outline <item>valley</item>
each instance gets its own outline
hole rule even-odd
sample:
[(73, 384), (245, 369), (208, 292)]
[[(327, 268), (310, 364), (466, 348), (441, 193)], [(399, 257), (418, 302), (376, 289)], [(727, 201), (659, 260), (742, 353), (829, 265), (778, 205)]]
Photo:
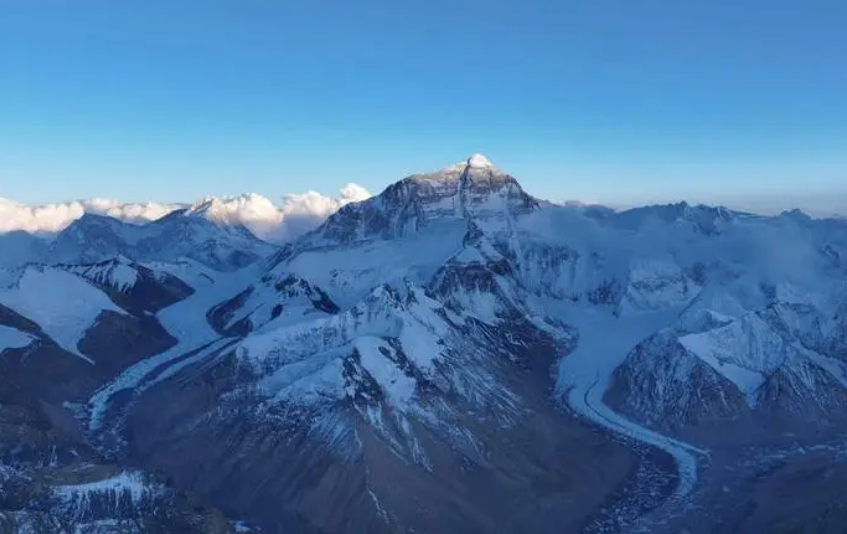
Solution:
[[(344, 204), (321, 225), (280, 247), (260, 240), (212, 200), (136, 226), (103, 216), (84, 216), (36, 248), (41, 255), (2, 269), (0, 290), (0, 532), (50, 532), (76, 524), (88, 533), (165, 531), (318, 533), (375, 532), (609, 533), (614, 532), (836, 532), (845, 504), (834, 489), (847, 477), (843, 444), (847, 378), (847, 228), (843, 220), (757, 215), (683, 203), (616, 211), (596, 206), (557, 205), (536, 198), (480, 154), (442, 170), (406, 177), (373, 198)], [(791, 503), (790, 492), (802, 493), (803, 506)]]

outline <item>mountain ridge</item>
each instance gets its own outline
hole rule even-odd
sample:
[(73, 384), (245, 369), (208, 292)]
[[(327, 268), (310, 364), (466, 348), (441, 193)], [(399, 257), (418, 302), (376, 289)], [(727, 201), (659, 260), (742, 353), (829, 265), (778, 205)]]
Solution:
[[(31, 274), (25, 288), (0, 288), (0, 298), (21, 316), (0, 313), (10, 347), (0, 350), (0, 375), (32, 381), (42, 358), (73, 368), (71, 384), (53, 393), (52, 402), (74, 389), (57, 410), (73, 420), (100, 460), (167, 474), (171, 491), (192, 493), (206, 505), (273, 531), (323, 532), (442, 532), (679, 531), (678, 525), (709, 525), (700, 511), (729, 503), (724, 487), (740, 487), (772, 457), (795, 447), (824, 447), (841, 477), (838, 449), (847, 393), (847, 296), (847, 227), (833, 221), (787, 216), (765, 217), (684, 203), (614, 213), (542, 203), (524, 191), (517, 180), (478, 155), (455, 166), (403, 178), (372, 199), (346, 205), (309, 233), (246, 261), (221, 262), (227, 251), (260, 246), (240, 226), (204, 218), (221, 207), (211, 200), (153, 223), (154, 240), (139, 226), (120, 240), (121, 224), (86, 217), (98, 234), (78, 236), (96, 261), (36, 267), (75, 284), (88, 307), (71, 305)], [(129, 340), (138, 345), (131, 358), (110, 357), (109, 347)], [(39, 287), (58, 296), (46, 306), (37, 307)], [(142, 344), (145, 332), (158, 332), (158, 346)], [(43, 341), (23, 347), (24, 335), (37, 335)]]

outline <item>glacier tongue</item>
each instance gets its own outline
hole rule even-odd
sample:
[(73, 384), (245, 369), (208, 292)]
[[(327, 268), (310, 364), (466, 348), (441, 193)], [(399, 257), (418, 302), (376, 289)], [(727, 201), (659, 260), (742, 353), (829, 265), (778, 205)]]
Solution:
[[(404, 508), (394, 498), (453, 476), (440, 488), (449, 499), (477, 499), (473, 515), (463, 513), (455, 531), (494, 529), (483, 517), (491, 501), (560, 503), (562, 481), (582, 467), (579, 454), (560, 463), (560, 445), (585, 455), (614, 448), (606, 433), (567, 417), (550, 396), (565, 402), (572, 413), (655, 454), (659, 448), (676, 461), (674, 502), (693, 498), (695, 486), (711, 484), (701, 459), (726, 453), (706, 431), (742, 428), (755, 445), (760, 421), (824, 420), (847, 407), (847, 299), (843, 298), (847, 245), (840, 226), (795, 216), (768, 218), (682, 203), (623, 211), (554, 205), (537, 200), (480, 154), (450, 168), (405, 178), (375, 197), (347, 203), (317, 229), (278, 250), (258, 241), (214, 198), (145, 226), (128, 227), (107, 218), (83, 217), (51, 245), (51, 253), (74, 264), (54, 267), (32, 265), (2, 276), (14, 282), (0, 291), (0, 304), (24, 318), (0, 316), (0, 351), (7, 362), (45, 335), (71, 351), (104, 312), (128, 315), (145, 329), (160, 323), (176, 343), (124, 364), (87, 391), (90, 438), (100, 445), (127, 432), (146, 455), (210, 493), (232, 497), (234, 509), (266, 514), (270, 525), (279, 519), (247, 490), (274, 487), (273, 498), (295, 517), (316, 517), (315, 509), (340, 504), (368, 516), (357, 528), (365, 532), (376, 523), (401, 530)], [(135, 499), (139, 491), (130, 475), (100, 481)], [(238, 210), (268, 207), (260, 197), (238, 199)], [(481, 480), (499, 499), (467, 490)], [(160, 449), (193, 454), (179, 461), (158, 455)], [(69, 488), (64, 490), (82, 496), (100, 488)], [(630, 470), (630, 457), (610, 469)], [(523, 484), (531, 489), (519, 495), (510, 490)], [(338, 532), (339, 523), (314, 527)], [(581, 492), (610, 479), (583, 484)], [(451, 513), (453, 502), (436, 513)]]
[(658, 433), (618, 414), (605, 404), (603, 398), (608, 388), (614, 371), (641, 340), (669, 322), (678, 310), (673, 309), (621, 318), (617, 318), (604, 312), (587, 308), (571, 308), (559, 313), (557, 317), (579, 329), (579, 342), (575, 351), (564, 356), (559, 363), (556, 390), (567, 402), (568, 406), (580, 415), (614, 432), (667, 451), (675, 459), (679, 473), (679, 478), (674, 498), (682, 499), (692, 491), (697, 480), (697, 466), (698, 456), (709, 452)]

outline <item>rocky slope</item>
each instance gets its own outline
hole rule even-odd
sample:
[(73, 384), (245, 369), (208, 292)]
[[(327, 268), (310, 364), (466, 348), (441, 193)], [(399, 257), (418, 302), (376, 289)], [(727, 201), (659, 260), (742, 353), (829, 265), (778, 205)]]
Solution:
[(94, 263), (106, 261), (116, 256), (122, 256), (135, 261), (177, 261), (183, 258), (188, 258), (219, 270), (234, 270), (250, 264), (273, 252), (275, 247), (258, 239), (241, 224), (222, 223), (204, 216), (205, 211), (188, 208), (172, 212), (160, 219), (141, 225), (127, 223), (105, 216), (86, 214), (58, 234), (49, 246), (41, 261), (49, 263)]
[[(742, 517), (719, 488), (757, 488), (759, 502), (779, 502), (764, 479), (779, 487), (795, 473), (813, 469), (786, 452), (811, 447), (840, 466), (838, 445), (847, 393), (847, 224), (792, 214), (763, 217), (703, 206), (653, 206), (622, 212), (582, 206), (556, 206), (534, 198), (484, 157), (478, 155), (441, 171), (407, 177), (366, 201), (346, 205), (318, 228), (278, 250), (260, 245), (242, 228), (214, 218), (214, 204), (193, 206), (149, 225), (128, 229), (107, 219), (82, 218), (54, 243), (52, 253), (73, 260), (56, 266), (32, 265), (7, 273), (0, 294), (0, 358), (10, 406), (38, 397), (31, 420), (57, 434), (44, 443), (71, 441), (86, 454), (72, 462), (76, 473), (95, 463), (104, 474), (72, 484), (119, 489), (95, 504), (85, 496), (29, 504), (3, 505), (12, 513), (52, 514), (63, 522), (121, 520), (128, 505), (140, 531), (182, 520), (208, 529), (232, 527), (224, 518), (246, 520), (268, 532), (542, 532), (679, 531), (701, 503), (727, 510), (727, 517), (702, 528), (733, 524), (805, 527), (814, 518), (800, 513), (794, 522), (763, 512)], [(791, 466), (780, 475), (757, 474), (771, 454), (784, 454)], [(819, 498), (814, 506), (830, 510), (836, 500)], [(81, 504), (102, 512), (74, 515)], [(801, 488), (815, 492), (816, 481), (806, 478)], [(185, 511), (192, 499), (209, 508)], [(19, 471), (32, 478), (32, 460)]]

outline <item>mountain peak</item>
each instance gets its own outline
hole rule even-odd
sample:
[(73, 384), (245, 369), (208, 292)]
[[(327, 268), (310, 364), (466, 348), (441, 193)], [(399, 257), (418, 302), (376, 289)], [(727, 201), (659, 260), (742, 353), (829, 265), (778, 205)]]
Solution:
[[(469, 157), (462, 161), (444, 169), (443, 173), (462, 173), (468, 171), (498, 171), (497, 167), (486, 157), (480, 153), (474, 153)], [(429, 173), (432, 174), (439, 174), (437, 173)]]
[(237, 196), (219, 198), (215, 197), (206, 197), (192, 204), (184, 213), (185, 215), (202, 217), (217, 224), (230, 225), (237, 225), (243, 223), (243, 219), (251, 220), (259, 218), (271, 220), (279, 218), (278, 210), (269, 199), (255, 193), (250, 193)]
[(539, 202), (523, 190), (515, 178), (497, 168), (485, 156), (476, 153), (462, 162), (435, 172), (411, 175), (389, 186), (380, 194), (363, 202), (345, 207), (331, 217), (321, 226), (302, 240), (301, 244), (325, 246), (329, 242), (351, 243), (376, 237), (387, 239), (411, 235), (436, 221), (473, 221), (477, 224), (497, 229), (508, 228), (504, 220), (530, 213), (539, 206)]
[(475, 169), (492, 168), (494, 167), (490, 160), (483, 155), (479, 153), (473, 153), (467, 160), (466, 165), (471, 168)]

